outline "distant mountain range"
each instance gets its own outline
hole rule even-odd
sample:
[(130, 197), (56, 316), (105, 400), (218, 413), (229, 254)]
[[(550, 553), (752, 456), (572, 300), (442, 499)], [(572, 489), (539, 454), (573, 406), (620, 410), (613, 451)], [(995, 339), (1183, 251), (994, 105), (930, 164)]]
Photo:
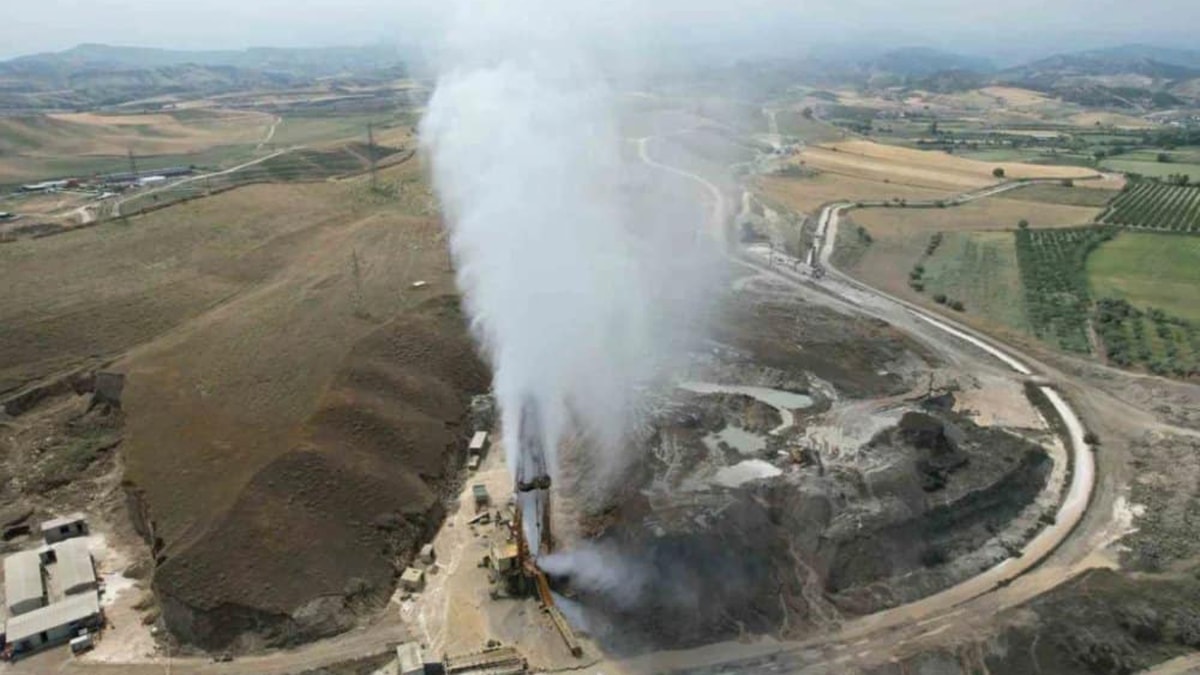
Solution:
[(852, 82), (871, 87), (905, 87), (940, 92), (962, 91), (992, 84), (1007, 84), (1040, 91), (1085, 105), (1145, 110), (1200, 104), (1200, 50), (1163, 48), (1146, 45), (1129, 45), (1117, 47), (1061, 54), (999, 70), (988, 60), (929, 48), (909, 48), (892, 50), (867, 59), (828, 61), (822, 66), (829, 83)]
[(398, 51), (391, 47), (264, 48), (251, 48), (243, 50), (223, 50), (189, 51), (152, 48), (114, 46), (99, 44), (83, 44), (61, 52), (41, 53), (15, 58), (0, 65), (17, 67), (58, 68), (149, 69), (180, 66), (226, 67), (303, 76), (323, 76), (375, 70), (394, 67), (402, 62)]
[[(0, 62), (0, 112), (46, 109), (96, 108), (165, 95), (203, 96), (248, 89), (282, 89), (336, 79), (351, 81), (393, 79), (404, 75), (413, 64), (395, 47), (261, 48), (238, 50), (188, 51), (86, 44), (60, 52), (36, 54)], [(1086, 105), (1143, 110), (1200, 105), (1200, 50), (1166, 48), (1138, 44), (1061, 54), (998, 70), (988, 59), (925, 47), (907, 47), (869, 54), (824, 54), (787, 62), (777, 61), (750, 68), (781, 89), (796, 81), (825, 85), (855, 84), (870, 87), (904, 87), (942, 92), (961, 91), (997, 83), (1024, 87)], [(745, 72), (730, 70), (730, 83), (745, 82)]]
[(310, 49), (256, 48), (243, 50), (191, 51), (85, 44), (61, 52), (34, 54), (0, 62), (0, 110), (19, 110), (94, 108), (165, 95), (205, 96), (248, 89), (283, 89), (314, 83), (317, 79), (341, 76), (355, 78), (398, 78), (406, 72), (403, 60), (396, 49), (385, 47), (314, 48)]

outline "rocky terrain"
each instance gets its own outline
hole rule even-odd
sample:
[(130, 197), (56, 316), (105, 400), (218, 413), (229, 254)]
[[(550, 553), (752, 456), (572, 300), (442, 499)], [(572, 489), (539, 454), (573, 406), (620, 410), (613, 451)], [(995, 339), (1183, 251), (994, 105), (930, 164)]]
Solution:
[[(1043, 447), (1006, 429), (982, 426), (954, 409), (953, 395), (897, 397), (914, 386), (925, 360), (909, 341), (870, 321), (850, 321), (818, 307), (769, 301), (744, 308), (749, 317), (730, 345), (698, 358), (696, 371), (722, 384), (687, 383), (664, 405), (645, 443), (645, 457), (616, 507), (598, 514), (587, 529), (596, 535), (584, 547), (617, 577), (600, 583), (588, 568), (556, 582), (579, 602), (582, 623), (607, 647), (622, 653), (697, 645), (750, 633), (795, 637), (838, 621), (884, 609), (934, 592), (1002, 559), (1040, 528), (1036, 520), (1015, 532), (1005, 531), (1030, 507), (1049, 481), (1052, 463)], [(850, 409), (861, 417), (860, 442), (828, 443), (812, 432), (839, 421)], [(835, 367), (825, 361), (829, 349), (857, 355)], [(783, 400), (781, 409), (765, 402)]]

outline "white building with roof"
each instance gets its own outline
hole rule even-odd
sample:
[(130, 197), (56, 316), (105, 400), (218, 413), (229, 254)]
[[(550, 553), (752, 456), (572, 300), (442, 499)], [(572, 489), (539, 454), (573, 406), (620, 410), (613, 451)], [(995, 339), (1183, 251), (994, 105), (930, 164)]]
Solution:
[(86, 535), (88, 531), (84, 514), (78, 512), (43, 522), (41, 528), (43, 539), (47, 544), (51, 544), (68, 539)]
[(72, 595), (97, 590), (98, 583), (93, 559), (86, 540), (77, 538), (52, 545), (55, 561), (54, 565), (47, 568), (50, 578), (50, 583), (61, 595)]
[(16, 617), (43, 607), (46, 603), (46, 594), (42, 574), (41, 562), (37, 551), (21, 551), (8, 556), (4, 561), (6, 605), (10, 616)]
[(103, 625), (98, 595), (93, 592), (70, 596), (61, 601), (9, 619), (6, 625), (6, 639), (16, 655), (24, 654), (55, 644), (65, 643), (77, 635), (81, 629), (95, 629)]

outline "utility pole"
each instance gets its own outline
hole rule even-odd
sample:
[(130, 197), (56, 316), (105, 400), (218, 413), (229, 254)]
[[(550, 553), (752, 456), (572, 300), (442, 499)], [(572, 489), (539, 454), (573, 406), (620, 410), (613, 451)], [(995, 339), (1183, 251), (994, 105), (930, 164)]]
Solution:
[(376, 192), (377, 188), (376, 156), (373, 135), (373, 124), (369, 122), (367, 126), (368, 146), (368, 158), (371, 176), (371, 190)]
[(136, 162), (134, 153), (131, 147), (128, 151), (128, 156), (130, 168), (131, 173), (133, 178), (136, 179), (138, 174)]

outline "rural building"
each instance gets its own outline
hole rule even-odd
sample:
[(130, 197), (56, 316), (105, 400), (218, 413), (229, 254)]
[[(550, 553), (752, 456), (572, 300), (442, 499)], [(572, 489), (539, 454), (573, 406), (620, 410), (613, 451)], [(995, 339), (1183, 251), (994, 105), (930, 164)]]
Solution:
[(481, 484), (472, 485), (472, 490), (476, 511), (478, 512), (487, 508), (490, 503), (490, 497), (485, 486)]
[(486, 451), (488, 443), (488, 433), (485, 431), (476, 431), (469, 444), (468, 449), (469, 454), (482, 456)]
[(55, 180), (53, 181), (46, 181), (38, 183), (23, 185), (19, 189), (24, 192), (44, 192), (62, 189), (68, 186), (68, 181), (64, 180)]
[(425, 580), (423, 571), (416, 568), (410, 567), (405, 569), (401, 576), (401, 585), (404, 590), (412, 592), (423, 590)]
[(424, 675), (425, 669), (423, 652), (419, 643), (415, 642), (408, 642), (397, 645), (396, 649), (397, 663), (397, 671), (398, 675)]
[(95, 182), (106, 184), (114, 184), (119, 185), (137, 183), (146, 178), (164, 178), (190, 175), (194, 172), (194, 168), (181, 166), (147, 171), (131, 172), (121, 172), (96, 176)]
[(94, 562), (85, 539), (72, 539), (49, 547), (53, 564), (47, 566), (47, 572), (51, 583), (60, 594), (68, 596), (96, 590), (98, 585)]
[(44, 522), (41, 526), (43, 538), (47, 544), (51, 544), (68, 539), (86, 535), (88, 531), (85, 516), (79, 512)]
[(70, 596), (62, 601), (10, 618), (6, 625), (6, 640), (13, 648), (14, 654), (26, 654), (44, 647), (68, 642), (79, 634), (80, 630), (99, 628), (102, 623), (98, 595), (93, 592)]
[(6, 557), (4, 561), (6, 605), (10, 616), (14, 617), (31, 612), (43, 607), (46, 603), (46, 596), (43, 582), (41, 562), (37, 551), (21, 551)]
[(433, 545), (430, 543), (426, 543), (419, 551), (418, 558), (422, 563), (431, 564), (435, 561), (436, 557)]

